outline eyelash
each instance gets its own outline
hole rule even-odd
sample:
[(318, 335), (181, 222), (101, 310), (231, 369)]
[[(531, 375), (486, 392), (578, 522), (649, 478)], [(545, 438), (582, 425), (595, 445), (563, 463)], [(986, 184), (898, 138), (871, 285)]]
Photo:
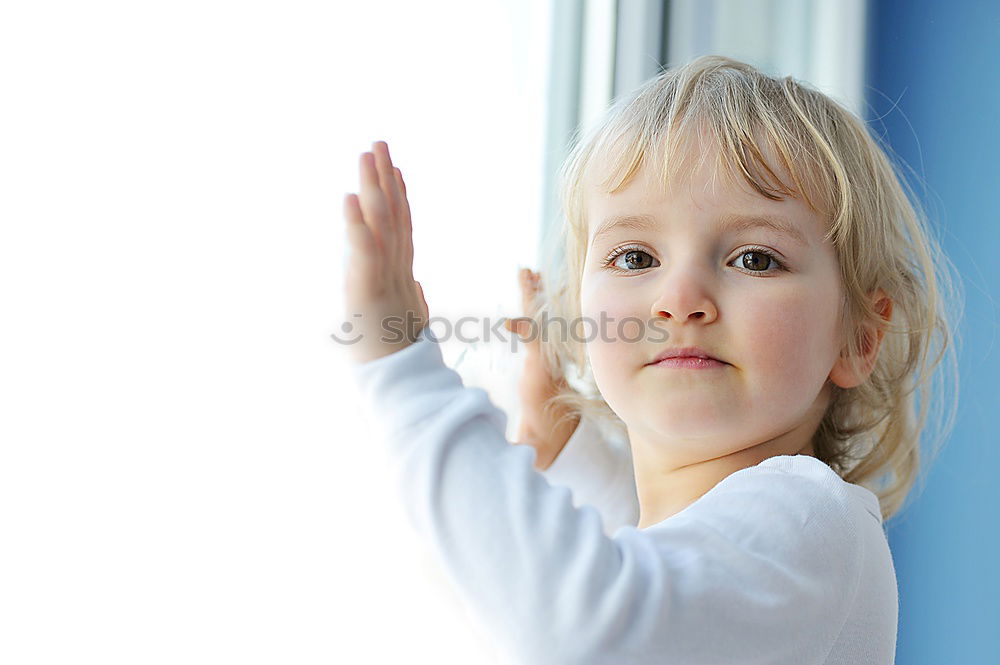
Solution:
[[(765, 255), (777, 266), (777, 270), (759, 271), (752, 271), (741, 268), (741, 272), (757, 276), (765, 275), (771, 272), (778, 272), (787, 270), (782, 261), (771, 251), (765, 248), (756, 246), (747, 246), (738, 254), (737, 259), (748, 253), (757, 253)], [(650, 255), (642, 247), (635, 245), (628, 245), (614, 249), (605, 259), (602, 265), (606, 268), (619, 273), (637, 273), (645, 269), (635, 270), (625, 270), (618, 268), (613, 265), (616, 259), (620, 256), (631, 251), (639, 251)]]

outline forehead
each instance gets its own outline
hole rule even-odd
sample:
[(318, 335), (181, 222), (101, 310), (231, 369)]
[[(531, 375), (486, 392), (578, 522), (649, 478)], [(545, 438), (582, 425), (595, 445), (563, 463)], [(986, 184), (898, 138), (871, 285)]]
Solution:
[(737, 233), (751, 229), (762, 229), (782, 236), (801, 247), (808, 247), (822, 232), (821, 217), (798, 198), (786, 197), (782, 200), (773, 200), (752, 189), (745, 179), (719, 165), (715, 156), (703, 154), (699, 158), (690, 157), (668, 182), (647, 160), (624, 187), (612, 193), (600, 181), (600, 176), (589, 178), (585, 188), (589, 245), (595, 245), (603, 240), (627, 231), (651, 232), (664, 228), (676, 228), (673, 224), (697, 224), (702, 227), (717, 230), (720, 234)]

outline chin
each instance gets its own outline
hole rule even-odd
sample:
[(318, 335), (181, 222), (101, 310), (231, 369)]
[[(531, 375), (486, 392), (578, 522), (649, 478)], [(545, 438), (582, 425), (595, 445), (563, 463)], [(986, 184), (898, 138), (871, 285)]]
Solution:
[(723, 441), (732, 441), (735, 433), (725, 424), (731, 421), (732, 414), (721, 414), (712, 408), (703, 410), (678, 408), (644, 413), (629, 413), (628, 418), (622, 418), (626, 423), (633, 422), (640, 424), (642, 429), (662, 437), (693, 440), (717, 439)]

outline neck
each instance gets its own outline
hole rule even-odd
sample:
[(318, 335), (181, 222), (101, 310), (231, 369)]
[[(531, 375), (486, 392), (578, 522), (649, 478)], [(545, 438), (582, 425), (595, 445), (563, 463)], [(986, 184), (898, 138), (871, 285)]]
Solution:
[(814, 455), (811, 440), (802, 443), (791, 443), (785, 435), (716, 458), (684, 464), (679, 464), (657, 453), (663, 448), (630, 437), (640, 511), (638, 528), (642, 529), (660, 522), (680, 512), (697, 500), (725, 478), (735, 472), (756, 465), (769, 458), (779, 455)]
[(821, 397), (804, 417), (793, 427), (761, 442), (750, 442), (726, 454), (708, 459), (700, 457), (700, 452), (711, 447), (703, 441), (677, 441), (656, 432), (628, 429), (640, 510), (638, 528), (642, 529), (658, 523), (682, 511), (732, 473), (758, 464), (771, 457), (782, 455), (815, 455), (812, 444), (812, 439), (825, 412), (828, 400)]

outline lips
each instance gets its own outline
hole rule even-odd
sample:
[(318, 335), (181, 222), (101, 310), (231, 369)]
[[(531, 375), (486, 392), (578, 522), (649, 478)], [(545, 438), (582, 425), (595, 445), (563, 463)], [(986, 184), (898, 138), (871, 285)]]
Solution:
[(725, 364), (727, 363), (708, 352), (698, 347), (682, 347), (667, 350), (662, 352), (658, 355), (648, 364), (652, 365), (664, 360), (679, 358), (698, 358), (712, 360)]

